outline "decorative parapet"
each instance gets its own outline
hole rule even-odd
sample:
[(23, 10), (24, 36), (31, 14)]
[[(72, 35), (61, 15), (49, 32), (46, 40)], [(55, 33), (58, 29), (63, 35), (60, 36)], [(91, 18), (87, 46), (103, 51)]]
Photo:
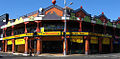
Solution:
[(111, 22), (107, 22), (107, 26), (112, 27), (113, 27), (113, 24)]
[(91, 22), (90, 17), (86, 16), (86, 18), (85, 16), (83, 21), (87, 22)]
[(90, 22), (95, 24), (97, 22), (94, 20), (90, 20), (92, 21)]
[(21, 16), (18, 21), (18, 19), (14, 20), (16, 21), (12, 23), (9, 22), (5, 25), (1, 26), (1, 29), (15, 25), (25, 22), (38, 20), (43, 20), (41, 19), (45, 16), (43, 15), (39, 15), (39, 17), (35, 17), (31, 16), (30, 18), (24, 18), (24, 20)]
[(116, 28), (116, 25), (113, 25), (114, 28)]
[(70, 21), (71, 20), (77, 20), (77, 17), (75, 17), (75, 13), (71, 13)]
[(96, 24), (98, 24), (103, 25), (102, 21), (100, 19), (96, 19)]
[(120, 24), (117, 24), (116, 27), (120, 29)]
[[(66, 17), (67, 20), (71, 19), (69, 18), (71, 17)], [(62, 20), (65, 20), (65, 17), (62, 17)]]
[(72, 17), (71, 15), (70, 20), (77, 20), (77, 17), (73, 16)]

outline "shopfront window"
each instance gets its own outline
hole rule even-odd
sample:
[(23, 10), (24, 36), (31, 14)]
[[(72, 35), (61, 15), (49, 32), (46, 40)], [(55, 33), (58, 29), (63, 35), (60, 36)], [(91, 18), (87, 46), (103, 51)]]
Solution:
[(51, 23), (47, 23), (43, 24), (43, 26), (46, 32), (47, 31), (63, 31), (64, 27), (64, 24), (62, 23), (57, 23), (53, 22), (55, 23), (52, 22)]

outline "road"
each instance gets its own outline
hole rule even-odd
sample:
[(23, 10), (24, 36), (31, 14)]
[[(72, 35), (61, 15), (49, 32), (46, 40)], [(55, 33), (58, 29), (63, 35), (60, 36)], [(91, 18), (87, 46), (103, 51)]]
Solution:
[(0, 57), (0, 59), (120, 59), (120, 53), (113, 53), (109, 54), (102, 54), (88, 55), (79, 55), (65, 56), (53, 56), (49, 55), (43, 56), (38, 56), (32, 57), (34, 56), (30, 57), (32, 56), (17, 56), (10, 54), (11, 55), (7, 54), (2, 54)]

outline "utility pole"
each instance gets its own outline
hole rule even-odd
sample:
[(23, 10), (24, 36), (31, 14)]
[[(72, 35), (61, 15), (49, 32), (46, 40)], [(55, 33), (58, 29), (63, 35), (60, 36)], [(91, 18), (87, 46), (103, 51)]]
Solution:
[(65, 15), (65, 19), (64, 30), (64, 34), (65, 32), (64, 37), (65, 42), (64, 47), (64, 57), (66, 54), (66, 0), (64, 0), (65, 10), (64, 17)]

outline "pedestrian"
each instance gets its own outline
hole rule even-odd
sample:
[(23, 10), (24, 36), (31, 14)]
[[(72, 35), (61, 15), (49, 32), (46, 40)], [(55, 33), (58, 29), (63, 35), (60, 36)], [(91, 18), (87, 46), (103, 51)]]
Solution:
[(30, 46), (30, 56), (32, 56), (32, 48)]

